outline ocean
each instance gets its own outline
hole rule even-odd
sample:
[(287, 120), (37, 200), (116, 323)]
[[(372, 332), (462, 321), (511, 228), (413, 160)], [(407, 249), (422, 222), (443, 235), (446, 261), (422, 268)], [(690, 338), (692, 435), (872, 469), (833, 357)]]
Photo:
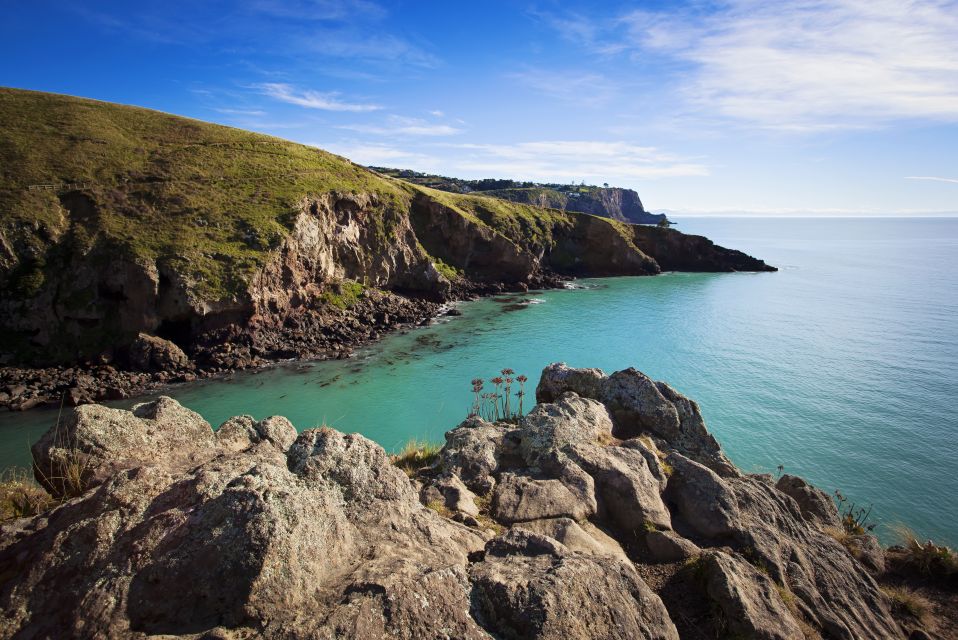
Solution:
[[(871, 508), (870, 519), (885, 542), (892, 542), (892, 527), (902, 522), (924, 537), (958, 547), (958, 258), (958, 218), (730, 218), (679, 218), (679, 229), (749, 253), (779, 267), (779, 273), (693, 274), (670, 273), (655, 277), (581, 280), (575, 289), (538, 292), (511, 300), (489, 299), (458, 305), (463, 315), (389, 337), (345, 361), (297, 363), (174, 388), (167, 392), (217, 425), (234, 414), (287, 415), (300, 430), (322, 424), (362, 433), (393, 451), (412, 438), (438, 441), (466, 415), (471, 401), (470, 380), (491, 377), (506, 366), (529, 376), (526, 410), (534, 400), (533, 388), (544, 365), (555, 361), (613, 371), (631, 366), (667, 383), (698, 402), (709, 427), (734, 462), (748, 472), (798, 473), (829, 492), (839, 489), (851, 501)], [(57, 420), (56, 410), (0, 414), (0, 468), (29, 464), (29, 444)]]

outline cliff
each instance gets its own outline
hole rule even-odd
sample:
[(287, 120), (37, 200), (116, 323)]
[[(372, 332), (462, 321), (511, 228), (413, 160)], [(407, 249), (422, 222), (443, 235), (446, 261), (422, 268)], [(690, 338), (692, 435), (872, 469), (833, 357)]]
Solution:
[[(634, 228), (609, 219), (535, 207), (483, 196), (446, 193), (385, 177), (322, 150), (270, 137), (142, 109), (50, 94), (0, 88), (0, 364), (59, 367), (41, 375), (0, 368), (0, 404), (22, 409), (69, 394), (70, 403), (124, 396), (152, 380), (181, 379), (282, 358), (335, 354), (401, 323), (418, 322), (439, 312), (439, 302), (485, 292), (555, 284), (560, 276), (653, 275), (674, 262), (686, 270), (774, 270), (763, 262), (666, 229), (675, 242), (659, 242), (640, 249)], [(674, 260), (670, 253), (675, 244), (683, 245), (682, 260)], [(181, 363), (167, 370), (160, 363)]]
[(540, 207), (591, 214), (633, 224), (657, 224), (667, 218), (662, 214), (653, 214), (646, 211), (638, 195), (634, 190), (614, 187), (583, 187), (568, 191), (539, 187), (517, 188), (493, 190), (481, 192), (485, 195)]
[(596, 215), (634, 224), (657, 224), (668, 218), (663, 214), (653, 214), (646, 211), (635, 190), (605, 186), (523, 182), (509, 179), (489, 179), (469, 180), (436, 175), (407, 170), (382, 167), (369, 168), (383, 175), (401, 179), (409, 183), (458, 194), (472, 193), (540, 207)]
[(325, 428), (297, 432), (285, 418), (234, 417), (216, 429), (168, 397), (137, 406), (130, 412), (93, 405), (80, 407), (35, 445), (36, 477), (62, 502), (50, 512), (4, 523), (0, 540), (0, 637), (62, 637), (371, 638), (682, 638), (857, 639), (929, 638), (935, 626), (904, 616), (875, 579), (885, 570), (882, 550), (869, 535), (839, 537), (840, 517), (829, 496), (793, 476), (745, 475), (730, 462), (706, 428), (696, 402), (632, 369), (610, 374), (558, 364), (545, 368), (536, 392), (539, 404), (519, 423), (470, 418), (449, 432), (440, 452), (396, 460), (366, 438)]

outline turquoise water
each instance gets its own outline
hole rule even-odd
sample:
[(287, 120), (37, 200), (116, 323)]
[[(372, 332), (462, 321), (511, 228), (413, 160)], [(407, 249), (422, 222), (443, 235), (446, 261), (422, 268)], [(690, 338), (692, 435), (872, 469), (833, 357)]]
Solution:
[[(958, 279), (958, 219), (688, 219), (680, 220), (682, 231), (701, 233), (726, 246), (743, 249), (782, 269), (775, 274), (668, 274), (653, 278), (623, 278), (583, 281), (587, 289), (547, 292), (527, 297), (536, 301), (515, 311), (490, 299), (461, 305), (463, 316), (391, 337), (347, 361), (292, 365), (174, 389), (171, 394), (216, 425), (233, 414), (286, 415), (301, 429), (325, 423), (347, 431), (359, 431), (392, 450), (413, 437), (437, 440), (464, 417), (470, 402), (469, 381), (476, 376), (488, 378), (507, 366), (537, 381), (540, 370), (552, 360), (612, 370), (634, 366), (699, 401), (708, 424), (734, 461), (746, 470), (774, 472), (779, 464), (830, 491), (838, 487), (855, 501), (874, 504), (873, 518), (887, 535), (887, 525), (905, 521), (922, 535), (958, 546)], [(0, 415), (0, 467), (27, 462), (27, 445), (55, 420), (55, 411)]]

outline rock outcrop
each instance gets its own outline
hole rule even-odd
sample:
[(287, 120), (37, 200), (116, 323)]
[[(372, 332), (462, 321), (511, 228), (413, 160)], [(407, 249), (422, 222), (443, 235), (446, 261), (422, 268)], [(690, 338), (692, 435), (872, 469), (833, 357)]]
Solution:
[[(706, 429), (694, 401), (632, 369), (607, 376), (597, 369), (572, 369), (560, 364), (546, 368), (537, 389), (538, 405), (518, 424), (470, 418), (448, 433), (438, 459), (406, 476), (381, 447), (363, 437), (324, 428), (297, 433), (285, 418), (234, 417), (214, 431), (201, 417), (166, 397), (125, 411), (83, 406), (35, 445), (36, 475), (63, 502), (47, 514), (5, 523), (0, 544), (0, 637), (385, 638), (652, 638), (706, 637), (883, 639), (905, 637), (867, 566), (825, 532), (835, 519), (819, 491), (792, 476), (779, 480), (742, 474), (728, 460)], [(74, 490), (49, 481), (68, 463), (84, 470)]]

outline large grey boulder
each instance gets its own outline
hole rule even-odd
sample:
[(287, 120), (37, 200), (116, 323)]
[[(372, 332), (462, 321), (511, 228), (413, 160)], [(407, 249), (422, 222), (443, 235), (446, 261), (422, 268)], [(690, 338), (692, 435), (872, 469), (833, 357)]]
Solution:
[(665, 495), (667, 500), (674, 505), (673, 511), (690, 534), (706, 539), (719, 540), (734, 533), (741, 519), (735, 495), (728, 485), (712, 470), (677, 453), (671, 453), (667, 460), (673, 469), (672, 475), (669, 479)]
[[(391, 463), (382, 448), (363, 437), (322, 429), (301, 433), (287, 454), (268, 437), (237, 450), (234, 439), (218, 447), (211, 429), (169, 398), (133, 413), (81, 407), (71, 421), (83, 443), (104, 432), (151, 444), (156, 455), (139, 458), (118, 446), (96, 450), (99, 470), (114, 469), (95, 488), (0, 541), (0, 566), (10, 578), (0, 585), (0, 637), (139, 637), (149, 635), (222, 637), (229, 630), (239, 636), (297, 638), (334, 637), (487, 637), (469, 613), (472, 586), (467, 576), (468, 554), (481, 550), (486, 538), (421, 506), (409, 479)], [(111, 431), (94, 430), (87, 421), (98, 415)], [(262, 428), (265, 433), (284, 431), (275, 420)], [(203, 451), (203, 455), (187, 464), (189, 451)]]
[(701, 549), (695, 544), (672, 531), (664, 530), (654, 530), (646, 533), (644, 539), (647, 548), (652, 562), (660, 562), (669, 563), (696, 557), (701, 553)]
[(803, 516), (810, 521), (825, 526), (837, 527), (841, 524), (837, 507), (829, 495), (823, 491), (811, 485), (801, 478), (790, 474), (784, 474), (775, 483), (776, 488), (795, 500), (799, 507)]
[(297, 432), (294, 426), (283, 416), (272, 416), (259, 421), (247, 415), (230, 418), (219, 427), (216, 432), (216, 442), (222, 448), (226, 448), (234, 452), (242, 451), (252, 445), (267, 441), (271, 443), (282, 451), (286, 451), (297, 438)]
[(484, 560), (469, 568), (473, 583), (473, 614), (494, 637), (508, 639), (547, 638), (644, 638), (660, 640), (678, 640), (678, 634), (661, 600), (643, 581), (631, 564), (613, 557), (575, 552), (550, 538), (520, 530), (513, 531), (488, 543)]
[(844, 547), (803, 516), (795, 501), (761, 478), (753, 477), (722, 478), (707, 468), (673, 452), (668, 459), (674, 469), (665, 495), (667, 504), (672, 505), (673, 524), (678, 532), (685, 533), (702, 548), (730, 547), (761, 569), (762, 573), (794, 594), (797, 606), (810, 624), (837, 638), (874, 640), (901, 637), (902, 632), (890, 613), (887, 600), (863, 565)]
[(559, 479), (537, 478), (511, 473), (504, 473), (497, 484), (492, 497), (492, 512), (496, 519), (505, 523), (513, 523), (546, 518), (568, 517), (578, 521), (590, 517), (594, 512), (592, 505), (581, 500)]
[(203, 462), (216, 454), (216, 440), (211, 426), (198, 414), (182, 406), (171, 398), (163, 396), (154, 401), (137, 405), (130, 412), (97, 405), (85, 405), (75, 408), (62, 423), (54, 426), (32, 446), (36, 480), (56, 497), (72, 496), (105, 481), (120, 471), (146, 465), (155, 466), (173, 471)]
[(445, 473), (458, 476), (471, 490), (483, 495), (489, 492), (495, 484), (495, 475), (499, 467), (499, 457), (502, 452), (504, 439), (508, 430), (505, 426), (489, 423), (477, 417), (471, 417), (454, 429), (446, 434), (446, 442), (440, 454), (440, 467)]
[(603, 404), (612, 418), (614, 426), (613, 435), (624, 440), (645, 434), (661, 438), (677, 451), (711, 468), (722, 476), (735, 476), (739, 472), (724, 455), (716, 440), (709, 433), (696, 403), (680, 394), (665, 383), (654, 381), (644, 374), (632, 368), (606, 375), (600, 369), (573, 369), (562, 363), (554, 363), (544, 369), (535, 395), (540, 403), (555, 403), (564, 393), (573, 392), (584, 398), (590, 398)]
[(805, 635), (792, 616), (771, 578), (757, 570), (749, 564), (719, 551), (708, 551), (702, 557), (707, 578), (707, 593), (712, 600), (717, 603), (723, 614), (722, 626), (726, 627), (729, 637), (745, 637), (760, 640), (805, 640)]
[(600, 517), (626, 532), (634, 532), (649, 526), (671, 529), (671, 516), (661, 497), (661, 486), (644, 456), (634, 449), (622, 447), (606, 447), (590, 444), (571, 447), (568, 457), (593, 478)]
[(188, 357), (179, 346), (168, 340), (141, 332), (129, 347), (129, 362), (132, 367), (141, 371), (167, 372), (190, 368), (191, 364)]

